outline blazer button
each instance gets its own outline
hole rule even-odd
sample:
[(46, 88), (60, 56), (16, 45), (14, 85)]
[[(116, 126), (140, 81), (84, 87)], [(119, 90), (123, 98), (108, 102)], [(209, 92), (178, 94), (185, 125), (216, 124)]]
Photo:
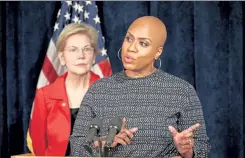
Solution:
[(66, 103), (62, 103), (62, 106), (65, 107), (66, 105)]

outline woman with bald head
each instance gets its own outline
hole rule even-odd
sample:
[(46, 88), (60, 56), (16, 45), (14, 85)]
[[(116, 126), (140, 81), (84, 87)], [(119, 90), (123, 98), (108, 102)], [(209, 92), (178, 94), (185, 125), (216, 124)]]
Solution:
[[(121, 50), (122, 52), (120, 57), (124, 67), (124, 71), (117, 73), (110, 77), (97, 81), (87, 92), (81, 105), (74, 127), (73, 132), (70, 138), (72, 156), (91, 156), (89, 152), (83, 147), (88, 133), (88, 125), (93, 118), (97, 117), (103, 120), (103, 126), (98, 133), (102, 138), (108, 136), (108, 128), (110, 120), (114, 117), (120, 117), (123, 121), (121, 130), (114, 138), (113, 143), (110, 145), (109, 156), (122, 157), (167, 157), (180, 156), (186, 158), (191, 158), (195, 157), (202, 158), (206, 157), (210, 148), (209, 140), (206, 132), (202, 109), (200, 102), (192, 85), (181, 79), (160, 70), (154, 67), (154, 63), (158, 61), (163, 49), (167, 34), (165, 25), (157, 18), (149, 16), (145, 16), (135, 20), (130, 26), (126, 34)], [(97, 141), (92, 148), (96, 154)]]

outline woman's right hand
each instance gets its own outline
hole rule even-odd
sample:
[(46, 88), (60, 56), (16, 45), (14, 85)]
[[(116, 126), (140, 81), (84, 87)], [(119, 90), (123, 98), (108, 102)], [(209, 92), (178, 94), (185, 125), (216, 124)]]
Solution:
[[(131, 143), (131, 139), (133, 138), (133, 134), (138, 130), (138, 128), (134, 128), (128, 129), (126, 127), (126, 120), (124, 117), (121, 130), (115, 137), (113, 142), (111, 146), (112, 148), (119, 144), (126, 145)], [(95, 141), (94, 143), (94, 147), (97, 148), (99, 145), (98, 141)], [(103, 140), (102, 143), (102, 148), (104, 148), (105, 142), (107, 141)], [(101, 137), (101, 139), (105, 139), (105, 135), (104, 137)]]

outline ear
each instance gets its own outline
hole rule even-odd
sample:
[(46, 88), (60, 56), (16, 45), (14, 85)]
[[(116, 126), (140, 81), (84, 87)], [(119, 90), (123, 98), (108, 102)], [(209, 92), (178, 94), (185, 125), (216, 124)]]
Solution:
[(97, 53), (98, 52), (94, 53), (92, 58), (93, 62), (92, 64), (94, 65), (96, 61), (95, 62), (97, 54)]
[(97, 60), (96, 59), (97, 54), (94, 54), (93, 57), (93, 61)]
[(64, 65), (66, 64), (64, 56), (64, 53), (62, 52), (58, 52), (58, 55), (61, 65), (65, 66)]
[(158, 50), (155, 56), (156, 61), (161, 55), (163, 50), (163, 47), (158, 47)]

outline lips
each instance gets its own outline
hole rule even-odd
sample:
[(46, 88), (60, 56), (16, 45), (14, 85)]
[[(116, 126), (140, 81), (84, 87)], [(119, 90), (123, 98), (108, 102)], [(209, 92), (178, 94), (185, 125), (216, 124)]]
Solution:
[(78, 63), (80, 64), (73, 64), (76, 66), (85, 66), (87, 64), (83, 63)]
[(125, 62), (127, 63), (131, 63), (135, 61), (135, 59), (129, 56), (125, 56), (124, 59)]

